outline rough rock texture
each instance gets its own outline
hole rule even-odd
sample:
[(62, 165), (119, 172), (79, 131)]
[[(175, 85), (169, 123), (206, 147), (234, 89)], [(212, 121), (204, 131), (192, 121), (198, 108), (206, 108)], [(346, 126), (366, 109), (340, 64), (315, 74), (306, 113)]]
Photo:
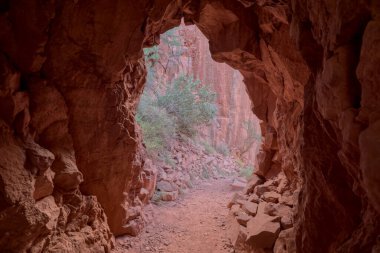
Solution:
[[(145, 69), (141, 57), (141, 48), (159, 42), (159, 34), (178, 24), (183, 15), (187, 24), (195, 24), (209, 40), (212, 59), (230, 64), (242, 73), (256, 115), (262, 122), (261, 129), (265, 139), (257, 160), (258, 174), (269, 179), (282, 170), (288, 178), (292, 191), (300, 187), (295, 227), (297, 252), (369, 252), (378, 250), (376, 239), (380, 233), (380, 206), (378, 156), (380, 148), (379, 98), (380, 66), (380, 3), (374, 0), (306, 0), (258, 1), (248, 0), (116, 1), (55, 1), (22, 0), (0, 2), (0, 154), (0, 248), (19, 252), (68, 249), (81, 248), (82, 252), (106, 251), (112, 245), (105, 214), (112, 232), (116, 235), (128, 232), (134, 216), (128, 211), (141, 204), (138, 195), (144, 182), (141, 175), (144, 163), (138, 130), (134, 121), (134, 111), (144, 83)], [(60, 185), (54, 185), (53, 194), (40, 199), (48, 203), (40, 204), (33, 198), (35, 181), (50, 166), (51, 154), (38, 161), (26, 150), (35, 143), (54, 154), (54, 162), (51, 166)], [(60, 212), (57, 224), (55, 211), (58, 206)], [(64, 166), (53, 166), (56, 161)]]
[[(258, 253), (266, 251), (278, 250), (283, 249), (286, 253), (286, 245), (296, 245), (294, 229), (290, 230), (293, 226), (293, 212), (292, 207), (284, 203), (278, 203), (279, 192), (282, 192), (282, 196), (294, 199), (298, 195), (295, 193), (291, 193), (290, 183), (286, 179), (284, 173), (279, 173), (277, 176), (265, 182), (262, 180), (257, 180), (258, 176), (254, 175), (250, 181), (259, 182), (252, 190), (245, 193), (235, 194), (228, 205), (230, 212), (234, 218), (232, 222), (240, 225), (238, 229), (235, 229), (235, 233), (231, 237), (231, 241), (233, 241), (235, 249), (249, 252)], [(261, 194), (257, 195), (258, 189), (265, 189)], [(291, 250), (291, 247), (288, 252), (296, 252)], [(277, 249), (275, 249), (274, 245), (277, 245)], [(287, 182), (285, 185), (283, 182)]]

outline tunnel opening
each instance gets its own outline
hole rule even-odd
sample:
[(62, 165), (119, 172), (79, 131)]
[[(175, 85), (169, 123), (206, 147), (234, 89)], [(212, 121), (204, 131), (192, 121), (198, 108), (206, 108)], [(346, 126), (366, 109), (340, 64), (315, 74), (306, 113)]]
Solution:
[[(289, 229), (293, 227), (292, 215), (293, 197), (289, 182), (276, 162), (261, 171), (257, 169), (256, 157), (262, 147), (261, 122), (253, 113), (253, 106), (244, 84), (244, 79), (240, 72), (224, 63), (217, 63), (212, 59), (209, 47), (209, 42), (196, 26), (187, 26), (182, 22), (178, 27), (173, 28), (160, 35), (160, 44), (152, 47), (144, 48), (144, 58), (147, 74), (144, 89), (137, 108), (136, 119), (142, 133), (142, 142), (147, 155), (144, 160), (158, 174), (151, 178), (152, 182), (145, 182), (137, 192), (144, 193), (142, 201), (146, 224), (143, 229), (138, 228), (138, 222), (133, 223), (139, 217), (131, 217), (127, 224), (131, 224), (130, 235), (117, 237), (117, 248), (121, 253), (126, 247), (130, 250), (143, 249), (143, 252), (155, 252), (159, 250), (166, 252), (210, 252), (214, 250), (218, 252), (230, 252), (235, 249), (248, 251), (251, 247), (272, 249), (280, 231)], [(276, 131), (270, 127), (265, 130), (267, 135), (272, 136), (272, 142), (276, 137)], [(272, 150), (266, 159), (275, 160), (276, 151)], [(248, 233), (269, 234), (265, 239)], [(243, 236), (251, 242), (236, 239)], [(279, 242), (276, 247), (287, 247)]]
[(217, 153), (223, 156), (232, 156), (239, 160), (239, 164), (244, 167), (248, 174), (252, 173), (255, 160), (262, 138), (258, 119), (252, 112), (252, 106), (244, 87), (243, 78), (239, 72), (224, 64), (215, 62), (211, 57), (208, 46), (208, 41), (196, 26), (186, 26), (182, 23), (179, 27), (174, 28), (161, 35), (161, 43), (156, 46), (144, 49), (144, 55), (147, 72), (146, 82), (137, 111), (136, 118), (142, 131), (143, 143), (150, 159), (161, 160), (166, 166), (170, 166), (182, 159), (175, 156), (176, 143), (181, 142), (196, 146), (209, 155)]
[[(379, 252), (380, 217), (378, 154), (379, 150), (379, 74), (379, 7), (372, 1), (354, 1), (349, 4), (334, 4), (324, 1), (183, 0), (161, 1), (32, 1), (4, 1), (0, 5), (0, 72), (0, 252), (110, 252), (115, 248), (114, 237), (126, 234), (140, 234), (144, 221), (142, 207), (149, 194), (144, 190), (156, 175), (142, 145), (140, 131), (135, 119), (135, 112), (145, 81), (146, 71), (142, 51), (144, 46), (156, 44), (160, 34), (179, 24), (183, 17), (187, 24), (195, 24), (208, 39), (212, 58), (230, 65), (241, 73), (256, 116), (262, 121), (260, 125), (263, 142), (258, 153), (256, 171), (248, 183), (244, 194), (233, 195), (228, 205), (236, 228), (233, 243), (236, 251), (289, 252)], [(200, 230), (196, 233), (204, 240), (208, 232)], [(257, 215), (248, 218), (243, 215), (255, 210)], [(191, 204), (183, 207), (185, 212), (194, 208)], [(256, 248), (246, 248), (246, 243)]]

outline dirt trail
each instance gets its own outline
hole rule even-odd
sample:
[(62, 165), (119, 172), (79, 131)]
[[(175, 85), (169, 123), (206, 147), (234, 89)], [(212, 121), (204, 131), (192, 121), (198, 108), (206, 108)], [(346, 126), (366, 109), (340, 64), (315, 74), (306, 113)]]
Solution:
[(115, 252), (122, 253), (147, 253), (151, 252), (174, 253), (218, 253), (233, 252), (233, 250), (228, 236), (229, 226), (227, 221), (228, 209), (226, 206), (233, 193), (230, 186), (231, 180), (224, 179), (206, 182), (196, 186), (178, 200), (174, 202), (162, 202), (158, 205), (150, 204), (145, 210), (148, 214), (148, 224), (144, 232), (138, 237), (133, 238), (129, 237), (118, 238)]

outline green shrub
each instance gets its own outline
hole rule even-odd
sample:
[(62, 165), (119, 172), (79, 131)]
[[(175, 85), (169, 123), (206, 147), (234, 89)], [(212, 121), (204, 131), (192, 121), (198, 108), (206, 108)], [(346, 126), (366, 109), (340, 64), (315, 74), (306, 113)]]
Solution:
[(208, 169), (205, 165), (204, 167), (203, 165), (201, 173), (201, 177), (204, 179), (208, 179), (210, 178), (210, 174)]
[(202, 144), (205, 150), (206, 154), (214, 154), (216, 151), (212, 145), (207, 142), (202, 142)]
[(172, 167), (175, 168), (176, 163), (174, 159), (172, 157), (170, 152), (166, 150), (162, 150), (162, 152), (160, 154), (159, 159), (167, 165)]
[(253, 172), (253, 167), (251, 166), (244, 166), (246, 167), (242, 167), (239, 173), (239, 175), (246, 178), (247, 179), (248, 179), (252, 176)]
[(230, 151), (228, 145), (226, 143), (222, 143), (216, 147), (216, 151), (224, 156), (228, 156), (230, 153)]
[(197, 126), (208, 123), (216, 116), (217, 108), (215, 104), (216, 94), (207, 87), (201, 85), (199, 80), (195, 80), (190, 76), (181, 75), (170, 83), (163, 94), (157, 97), (157, 102), (158, 106), (166, 109), (166, 111), (176, 119), (177, 131), (186, 135), (191, 136), (195, 135)]
[(146, 146), (148, 152), (159, 152), (163, 151), (165, 147), (169, 145), (172, 137), (176, 130), (175, 122), (173, 118), (163, 109), (155, 105), (154, 101), (153, 101), (147, 96), (143, 96), (140, 102), (136, 119), (142, 130), (144, 142)]
[(199, 80), (195, 80), (192, 76), (180, 75), (167, 83), (162, 82), (167, 79), (162, 77), (161, 72), (157, 72), (160, 67), (166, 73), (169, 63), (175, 63), (182, 54), (183, 44), (182, 38), (173, 30), (171, 30), (161, 36), (161, 41), (170, 48), (169, 53), (166, 58), (162, 56), (158, 46), (154, 46), (149, 48), (144, 48), (144, 55), (147, 71), (145, 89), (141, 97), (141, 101), (138, 107), (136, 118), (138, 123), (141, 127), (143, 135), (143, 139), (149, 154), (158, 153), (162, 154), (169, 149), (171, 141), (175, 138), (181, 138), (184, 136), (191, 138), (195, 137), (197, 127), (203, 124), (207, 124), (216, 116), (217, 108), (215, 104), (216, 94), (206, 86), (201, 84)]
[(149, 153), (158, 153), (163, 151), (170, 146), (171, 140), (182, 134), (191, 137), (196, 134), (196, 128), (200, 125), (210, 122), (216, 116), (215, 94), (207, 88), (200, 85), (199, 81), (194, 81), (193, 77), (181, 76), (173, 80), (164, 91), (159, 91), (145, 90), (141, 98), (136, 117), (138, 123), (142, 129), (144, 142)]

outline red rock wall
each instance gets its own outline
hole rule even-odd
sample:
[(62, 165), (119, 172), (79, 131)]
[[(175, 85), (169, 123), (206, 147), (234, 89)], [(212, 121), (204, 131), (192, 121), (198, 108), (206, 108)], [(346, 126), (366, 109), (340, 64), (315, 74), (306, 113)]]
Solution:
[[(183, 31), (184, 38), (188, 41), (193, 41), (194, 54), (192, 55), (193, 69), (195, 74), (203, 83), (208, 84), (216, 91), (217, 95), (218, 112), (216, 122), (209, 127), (205, 132), (205, 137), (209, 139), (213, 145), (217, 147), (226, 144), (235, 152), (243, 152), (242, 157), (253, 165), (256, 157), (258, 147), (260, 140), (254, 140), (248, 135), (252, 132), (246, 132), (245, 123), (250, 122), (260, 137), (260, 130), (259, 121), (256, 116), (252, 113), (252, 106), (243, 83), (243, 78), (240, 73), (224, 63), (215, 62), (211, 57), (208, 40), (204, 36), (195, 26), (187, 26)], [(248, 144), (252, 142), (252, 145)]]
[(235, 70), (226, 64), (215, 62), (211, 57), (208, 41), (196, 26), (186, 26), (183, 24), (169, 32), (171, 33), (163, 36), (177, 39), (181, 46), (170, 45), (164, 42), (159, 45), (158, 50), (160, 57), (160, 64), (155, 64), (153, 70), (155, 74), (152, 84), (158, 87), (164, 83), (172, 81), (174, 77), (185, 74), (191, 75), (200, 80), (202, 84), (210, 86), (212, 90), (216, 92), (217, 96), (216, 100), (218, 111), (216, 118), (210, 125), (202, 127), (199, 131), (201, 135), (200, 139), (208, 142), (217, 148), (223, 146), (228, 147), (232, 152), (240, 155), (247, 163), (254, 164), (259, 145), (261, 140), (252, 137), (253, 133), (251, 127), (247, 132), (246, 123), (250, 123), (252, 128), (256, 130), (256, 135), (260, 137), (260, 130), (259, 121), (256, 116), (252, 113), (251, 102), (244, 85), (243, 78), (239, 71)]
[(300, 189), (296, 214), (297, 252), (375, 252), (379, 250), (380, 177), (378, 166), (380, 144), (378, 84), (380, 80), (379, 71), (380, 6), (377, 1), (346, 0), (342, 1), (298, 0), (281, 1), (225, 0), (182, 1), (182, 7), (175, 1), (166, 0), (156, 1), (30, 1), (22, 0), (0, 2), (0, 45), (1, 51), (0, 122), (0, 180), (0, 248), (21, 252), (32, 247), (36, 252), (43, 248), (51, 250), (81, 248), (83, 252), (105, 251), (112, 245), (105, 215), (114, 234), (130, 233), (132, 220), (138, 219), (133, 207), (139, 205), (136, 192), (143, 183), (140, 174), (144, 161), (139, 148), (139, 135), (134, 122), (134, 111), (144, 83), (145, 69), (141, 59), (141, 47), (157, 43), (159, 34), (180, 23), (182, 14), (186, 23), (195, 23), (210, 41), (212, 59), (227, 63), (241, 71), (257, 117), (264, 122), (261, 127), (265, 140), (258, 158), (260, 174), (270, 177), (282, 169), (295, 189)]

